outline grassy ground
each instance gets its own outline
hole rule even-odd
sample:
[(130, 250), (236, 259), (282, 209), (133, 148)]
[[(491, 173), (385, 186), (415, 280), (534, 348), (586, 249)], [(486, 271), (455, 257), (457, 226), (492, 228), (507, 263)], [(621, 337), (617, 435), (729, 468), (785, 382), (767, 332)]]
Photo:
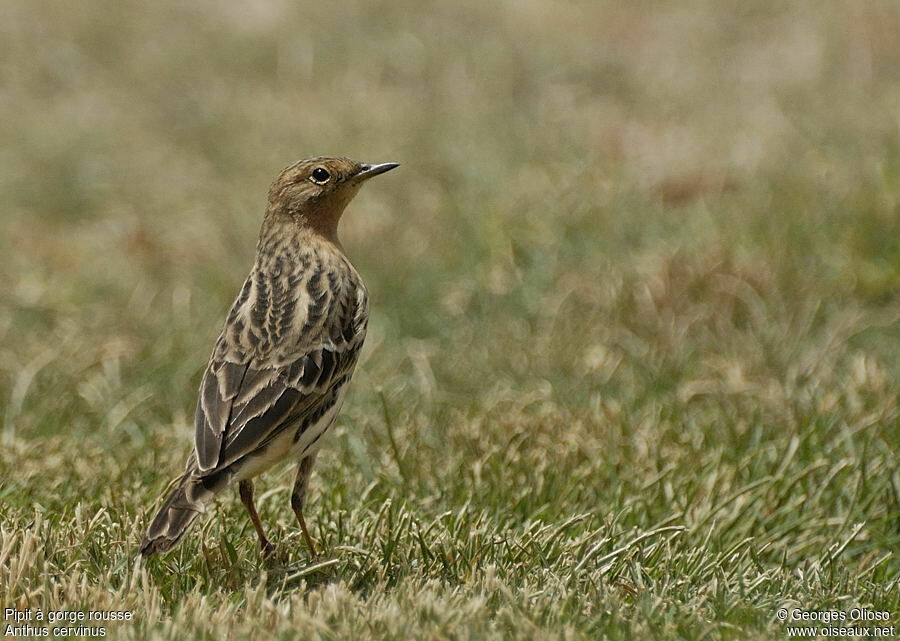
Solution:
[[(613, 2), (257, 3), (17, 2), (0, 7), (0, 254), (0, 607), (49, 611), (129, 610), (134, 620), (106, 624), (107, 637), (129, 639), (781, 639), (789, 635), (777, 609), (886, 611), (900, 630), (900, 409), (900, 13), (895, 2)], [(134, 558), (154, 502), (187, 456), (197, 383), (223, 316), (250, 264), (268, 182), (285, 163), (319, 153), (404, 164), (365, 188), (344, 219), (343, 242), (370, 286), (373, 309), (367, 349), (338, 425), (318, 462), (307, 519), (325, 551), (318, 564), (309, 561), (289, 508), (290, 467), (273, 471), (258, 483), (260, 512), (280, 550), (263, 561), (235, 492), (224, 495), (178, 551), (143, 565)]]

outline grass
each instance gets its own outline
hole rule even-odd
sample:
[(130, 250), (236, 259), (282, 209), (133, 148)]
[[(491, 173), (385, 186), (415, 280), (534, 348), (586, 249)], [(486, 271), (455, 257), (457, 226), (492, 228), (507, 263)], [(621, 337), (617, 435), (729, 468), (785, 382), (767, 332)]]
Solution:
[[(0, 607), (49, 611), (129, 610), (134, 620), (106, 623), (106, 637), (128, 639), (779, 639), (789, 634), (776, 609), (888, 611), (892, 625), (900, 618), (900, 408), (900, 243), (899, 14), (893, 2), (700, 2), (689, 3), (456, 3), (427, 7), (400, 2), (297, 6), (272, 1), (239, 9), (212, 3), (45, 3), (11, 2), (0, 9), (2, 71), (0, 273)], [(342, 240), (369, 285), (373, 308), (367, 347), (343, 413), (316, 467), (307, 518), (325, 553), (310, 561), (288, 505), (292, 468), (275, 469), (257, 484), (260, 513), (279, 549), (273, 560), (262, 559), (236, 493), (225, 493), (176, 552), (142, 565), (135, 554), (155, 501), (188, 454), (196, 387), (217, 330), (251, 260), (268, 182), (286, 163), (313, 154), (344, 154), (370, 162), (399, 161), (403, 167), (366, 187), (344, 217)]]

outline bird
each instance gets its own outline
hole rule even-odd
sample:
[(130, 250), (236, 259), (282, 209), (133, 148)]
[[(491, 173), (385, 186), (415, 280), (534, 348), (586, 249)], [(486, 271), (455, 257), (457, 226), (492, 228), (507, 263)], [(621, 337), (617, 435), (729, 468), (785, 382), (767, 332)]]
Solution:
[(316, 157), (295, 162), (284, 169), (272, 183), (251, 271), (228, 313), (201, 380), (195, 415), (193, 448), (182, 475), (173, 480), (140, 546), (143, 558), (172, 550), (216, 495), (235, 482), (265, 556), (275, 550), (265, 533), (253, 500), (253, 478), (281, 461), (297, 461), (298, 467), (290, 502), (311, 557), (318, 555), (303, 515), (310, 476), (322, 441), (339, 412), (365, 340), (369, 310), (368, 293), (359, 273), (349, 261), (338, 237), (338, 226), (343, 212), (365, 181), (400, 166), (396, 163), (367, 164), (341, 157)]

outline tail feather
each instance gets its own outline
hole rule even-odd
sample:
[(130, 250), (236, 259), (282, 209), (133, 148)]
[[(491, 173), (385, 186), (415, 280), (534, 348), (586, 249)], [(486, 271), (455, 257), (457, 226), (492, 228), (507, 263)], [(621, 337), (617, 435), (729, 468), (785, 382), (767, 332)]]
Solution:
[(173, 482), (175, 487), (171, 490), (151, 523), (140, 549), (142, 556), (147, 557), (160, 552), (167, 552), (177, 545), (195, 520), (204, 512), (205, 506), (215, 495), (222, 484), (209, 482), (214, 479), (198, 478), (188, 471)]

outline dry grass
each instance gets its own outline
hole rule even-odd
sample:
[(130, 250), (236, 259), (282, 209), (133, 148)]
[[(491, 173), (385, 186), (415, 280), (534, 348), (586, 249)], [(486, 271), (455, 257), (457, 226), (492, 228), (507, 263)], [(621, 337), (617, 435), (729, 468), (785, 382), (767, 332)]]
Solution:
[[(770, 639), (788, 636), (774, 610), (783, 605), (812, 610), (870, 607), (900, 615), (900, 409), (900, 125), (900, 12), (893, 2), (565, 3), (322, 3), (305, 6), (271, 0), (237, 8), (216, 3), (8, 2), (0, 9), (0, 193), (6, 208), (0, 222), (0, 410), (0, 608), (134, 611), (135, 621), (108, 624), (107, 636), (126, 639), (500, 639)], [(360, 195), (344, 220), (343, 241), (370, 286), (374, 311), (366, 353), (338, 427), (319, 463), (307, 519), (327, 552), (317, 565), (308, 561), (287, 502), (291, 470), (269, 474), (260, 484), (260, 511), (280, 546), (276, 559), (263, 561), (236, 496), (224, 496), (178, 552), (141, 566), (134, 557), (154, 500), (186, 456), (198, 378), (221, 319), (250, 263), (268, 181), (289, 161), (321, 152), (404, 165)]]

